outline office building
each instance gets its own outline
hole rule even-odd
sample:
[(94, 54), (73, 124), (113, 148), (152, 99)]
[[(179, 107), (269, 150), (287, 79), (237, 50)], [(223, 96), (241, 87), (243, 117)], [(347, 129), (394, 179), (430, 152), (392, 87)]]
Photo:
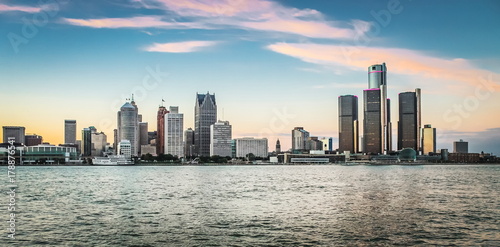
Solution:
[(184, 157), (183, 132), (183, 114), (178, 112), (178, 106), (170, 106), (169, 112), (165, 116), (165, 133), (164, 131), (165, 137), (164, 141), (165, 143), (165, 147), (164, 154), (170, 154), (174, 156), (180, 157)]
[(429, 124), (430, 125), (424, 125), (424, 127), (422, 130), (422, 151), (424, 155), (428, 155), (431, 153), (436, 153), (436, 128), (431, 128), (433, 127)]
[(25, 146), (36, 146), (42, 144), (43, 140), (42, 136), (37, 135), (35, 134), (31, 135), (25, 135), (25, 140), (24, 142)]
[(156, 146), (157, 150), (156, 151), (157, 154), (163, 154), (165, 149), (165, 143), (164, 145), (165, 137), (165, 133), (164, 135), (165, 129), (165, 116), (168, 112), (168, 111), (165, 106), (160, 106), (157, 112), (157, 127)]
[(399, 94), (399, 110), (398, 133), (398, 149), (401, 150), (405, 148), (411, 148), (418, 152), (420, 148), (420, 135), (421, 127), (419, 113), (420, 115), (420, 97), (420, 89), (416, 89), (416, 92), (405, 92)]
[(303, 127), (295, 127), (292, 131), (292, 151), (297, 150), (306, 150), (306, 143), (309, 137), (310, 137), (310, 133), (306, 131), (305, 131)]
[(129, 140), (131, 147), (131, 156), (137, 156), (139, 152), (139, 131), (138, 110), (137, 106), (133, 100), (130, 102), (126, 102), (120, 109), (118, 113), (118, 127), (117, 134), (119, 143), (123, 140)]
[(309, 137), (306, 142), (306, 146), (305, 150), (323, 150), (323, 142), (317, 137)]
[(358, 116), (358, 97), (353, 95), (343, 95), (338, 98), (339, 129), (339, 152), (349, 151), (352, 153), (357, 153), (359, 150), (359, 146), (358, 141), (359, 137)]
[(81, 148), (82, 148), (81, 152), (82, 156), (88, 157), (92, 155), (92, 145), (91, 128), (84, 128), (82, 131), (82, 144)]
[(453, 144), (453, 153), (468, 153), (468, 142), (466, 142), (461, 139), (459, 140), (461, 141), (455, 141)]
[(3, 126), (3, 143), (7, 143), (9, 140), (9, 138), (13, 138), (15, 143), (23, 143), (25, 140), (25, 127), (19, 126)]
[(146, 122), (139, 122), (139, 144), (141, 145), (145, 145), (149, 144), (148, 139), (148, 123)]
[(76, 120), (65, 120), (64, 123), (64, 143), (67, 144), (75, 144), (76, 142), (77, 128), (76, 124)]
[(211, 135), (210, 144), (210, 156), (217, 155), (223, 157), (227, 157), (225, 156), (231, 157), (231, 151), (232, 131), (232, 127), (228, 121), (222, 121), (218, 121), (210, 126), (210, 137)]
[(216, 122), (217, 118), (217, 107), (215, 98), (215, 94), (211, 95), (207, 91), (207, 94), (196, 94), (195, 113), (195, 140), (196, 152), (198, 156), (210, 156), (210, 126)]
[(333, 138), (331, 137), (329, 138), (322, 138), (320, 141), (322, 142), (323, 148), (322, 150), (327, 151), (333, 151)]
[(128, 140), (122, 140), (118, 143), (117, 148), (118, 146), (117, 154), (125, 156), (125, 158), (130, 159), (132, 156), (132, 146), (130, 141)]
[(256, 157), (260, 157), (264, 158), (268, 157), (268, 141), (266, 138), (258, 139), (247, 137), (243, 138), (241, 138), (235, 139), (236, 151), (236, 157), (247, 157), (248, 154), (252, 154)]
[(195, 148), (194, 135), (194, 131), (192, 128), (188, 128), (184, 133), (184, 149), (185, 157), (190, 157), (195, 156)]
[(364, 152), (373, 154), (386, 153), (392, 150), (392, 130), (390, 108), (390, 99), (387, 98), (387, 81), (386, 77), (387, 69), (385, 63), (381, 64), (378, 64), (368, 67), (369, 88), (364, 91), (364, 135), (365, 141)]
[(105, 133), (103, 132), (97, 132), (97, 130), (93, 125), (89, 128), (91, 132), (91, 156), (98, 157), (104, 156), (103, 152), (107, 151), (106, 150), (107, 141), (107, 137)]

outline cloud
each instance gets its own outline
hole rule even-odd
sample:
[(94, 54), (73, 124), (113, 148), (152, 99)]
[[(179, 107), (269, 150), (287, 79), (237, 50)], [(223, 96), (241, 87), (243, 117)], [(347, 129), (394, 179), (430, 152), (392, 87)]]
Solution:
[(157, 52), (178, 53), (183, 53), (199, 51), (201, 48), (212, 46), (217, 44), (219, 42), (213, 41), (185, 41), (185, 42), (163, 43), (155, 43), (152, 45), (145, 48), (146, 51), (153, 52)]
[(99, 28), (135, 28), (139, 27), (176, 28), (223, 29), (229, 28), (270, 32), (277, 32), (313, 38), (338, 39), (351, 39), (361, 36), (370, 29), (371, 23), (359, 20), (353, 20), (348, 22), (332, 21), (326, 21), (319, 11), (311, 9), (298, 9), (284, 6), (276, 2), (264, 0), (186, 0), (182, 1), (174, 0), (134, 0), (142, 7), (150, 9), (159, 9), (165, 11), (164, 17), (189, 20), (189, 23), (163, 22), (159, 16), (143, 17), (113, 18), (95, 19), (65, 19), (67, 24)]
[(330, 45), (307, 43), (308, 44), (288, 43), (276, 43), (266, 46), (269, 50), (300, 59), (306, 62), (323, 65), (336, 66), (341, 66), (355, 70), (365, 70), (369, 65), (386, 62), (390, 72), (399, 74), (435, 78), (455, 83), (459, 81), (468, 85), (477, 86), (482, 84), (491, 91), (500, 91), (500, 85), (491, 78), (500, 78), (500, 75), (474, 67), (468, 60), (458, 58), (456, 59), (447, 59), (430, 56), (422, 52), (407, 49), (367, 47), (338, 45)]
[(188, 29), (195, 28), (201, 28), (201, 26), (195, 23), (191, 23), (169, 22), (163, 21), (160, 16), (139, 16), (141, 17), (119, 18), (113, 18), (91, 19), (83, 19), (63, 18), (63, 22), (72, 25), (89, 27), (96, 28), (151, 28), (149, 27), (162, 28), (182, 29), (184, 28)]
[(42, 9), (43, 8), (37, 7), (19, 6), (9, 6), (4, 4), (0, 4), (0, 12), (17, 11), (31, 13), (36, 13), (41, 11)]

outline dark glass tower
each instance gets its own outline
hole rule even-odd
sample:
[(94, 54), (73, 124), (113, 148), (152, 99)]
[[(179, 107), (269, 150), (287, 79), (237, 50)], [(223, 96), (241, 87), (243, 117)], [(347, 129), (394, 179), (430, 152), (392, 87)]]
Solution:
[(195, 113), (195, 131), (194, 135), (195, 141), (195, 147), (197, 156), (210, 156), (210, 126), (217, 121), (217, 107), (215, 98), (215, 94), (210, 95), (208, 91), (207, 94), (196, 94)]
[(405, 92), (399, 94), (399, 110), (398, 133), (398, 149), (401, 150), (404, 148), (411, 148), (418, 151), (418, 136), (417, 113), (417, 98), (415, 92)]
[(371, 89), (364, 90), (364, 117), (363, 122), (364, 126), (363, 130), (364, 146), (363, 150), (365, 153), (378, 154), (383, 153), (382, 134), (382, 127), (380, 119), (381, 115), (381, 90), (377, 88)]
[(359, 139), (358, 128), (358, 97), (351, 95), (346, 95), (338, 97), (339, 127), (339, 152), (349, 151), (352, 153), (357, 153), (359, 148), (358, 139)]
[(91, 156), (92, 147), (91, 134), (91, 129), (89, 128), (84, 128), (82, 131), (82, 156)]

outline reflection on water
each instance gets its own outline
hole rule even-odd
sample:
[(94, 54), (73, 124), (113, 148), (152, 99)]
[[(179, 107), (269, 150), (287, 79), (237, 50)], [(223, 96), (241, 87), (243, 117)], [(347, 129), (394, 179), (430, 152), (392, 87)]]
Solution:
[(16, 240), (8, 243), (16, 246), (41, 245), (192, 246), (247, 246), (251, 245), (280, 246), (352, 245), (359, 246), (398, 245), (476, 245), (499, 246), (500, 204), (500, 166), (299, 166), (133, 167), (18, 167), (18, 219)]

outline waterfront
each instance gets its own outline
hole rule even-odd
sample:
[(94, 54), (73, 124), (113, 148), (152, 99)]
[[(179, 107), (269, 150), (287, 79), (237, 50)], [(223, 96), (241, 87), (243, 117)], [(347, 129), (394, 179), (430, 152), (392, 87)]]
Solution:
[[(17, 217), (16, 240), (7, 242), (15, 246), (43, 245), (124, 246), (240, 246), (259, 245), (266, 246), (421, 245), (475, 245), (500, 246), (499, 226), (500, 222), (500, 165), (368, 166), (253, 166), (240, 166), (136, 166), (114, 167), (66, 166), (17, 167)], [(6, 173), (6, 167), (1, 167), (2, 173)], [(3, 214), (9, 215), (4, 206)]]

